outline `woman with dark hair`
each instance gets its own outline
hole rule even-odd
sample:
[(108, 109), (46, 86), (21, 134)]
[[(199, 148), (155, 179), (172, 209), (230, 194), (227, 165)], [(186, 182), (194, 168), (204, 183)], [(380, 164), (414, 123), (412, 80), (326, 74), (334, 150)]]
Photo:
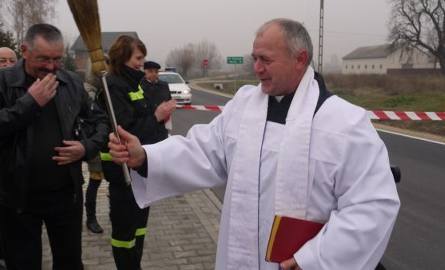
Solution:
[[(107, 78), (110, 94), (118, 124), (135, 134), (144, 143), (150, 144), (160, 141), (155, 131), (157, 126), (169, 117), (175, 107), (174, 101), (164, 102), (155, 109), (140, 83), (145, 73), (141, 71), (147, 51), (145, 45), (139, 40), (130, 36), (122, 35), (114, 42), (109, 51), (109, 70), (110, 74)], [(134, 270), (141, 269), (140, 263), (143, 251), (143, 245), (149, 212), (149, 208), (140, 209), (136, 203), (130, 185), (126, 185), (121, 166), (112, 163), (109, 153), (101, 152), (101, 159), (105, 179), (109, 181), (110, 216), (112, 228), (112, 250), (117, 269)]]

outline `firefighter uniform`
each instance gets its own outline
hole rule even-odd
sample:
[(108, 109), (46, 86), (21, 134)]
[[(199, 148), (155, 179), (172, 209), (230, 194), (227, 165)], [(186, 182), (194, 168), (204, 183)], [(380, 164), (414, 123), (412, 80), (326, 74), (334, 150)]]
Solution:
[[(101, 154), (102, 166), (105, 178), (109, 183), (110, 214), (110, 218), (112, 226), (112, 238), (111, 242), (113, 254), (117, 269), (133, 270), (140, 269), (140, 263), (143, 251), (143, 246), (144, 238), (147, 232), (146, 228), (149, 214), (149, 208), (141, 209), (137, 206), (130, 186), (125, 183), (122, 167), (112, 162), (107, 148)], [(157, 104), (155, 104), (153, 97), (148, 94), (149, 90), (145, 88), (143, 81), (143, 72), (126, 67), (123, 74), (119, 75), (112, 75), (107, 78), (110, 94), (118, 124), (139, 138), (142, 144), (151, 144), (165, 139), (167, 135), (163, 122), (158, 122), (154, 115)]]

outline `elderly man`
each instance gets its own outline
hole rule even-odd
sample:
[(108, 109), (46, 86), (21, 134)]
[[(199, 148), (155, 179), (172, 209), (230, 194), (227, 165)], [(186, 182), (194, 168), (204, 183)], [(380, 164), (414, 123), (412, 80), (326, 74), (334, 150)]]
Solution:
[(14, 65), (17, 61), (17, 57), (15, 52), (11, 49), (7, 47), (0, 47), (0, 68), (9, 67)]
[[(46, 24), (35, 24), (28, 29), (22, 46), (23, 60), (19, 61), (14, 67), (0, 70), (0, 159), (2, 166), (0, 173), (0, 228), (5, 248), (4, 252), (7, 268), (16, 270), (41, 269), (42, 245), (41, 241), (42, 223), (45, 223), (53, 255), (53, 269), (82, 270), (81, 255), (82, 202), (82, 181), (81, 161), (95, 156), (105, 142), (109, 129), (105, 113), (89, 101), (81, 81), (74, 74), (60, 68), (64, 50), (62, 34), (56, 27)], [(94, 131), (85, 136), (75, 137), (74, 128), (80, 117), (94, 126)]]
[[(0, 47), (0, 68), (4, 68), (12, 66), (17, 62), (17, 58), (15, 52), (9, 48), (5, 47)], [(1, 240), (1, 233), (0, 235), (0, 270), (3, 270), (5, 266), (4, 264), (2, 247)]]
[[(145, 75), (143, 80), (141, 82), (144, 92), (147, 96), (151, 107), (152, 107), (153, 112), (162, 104), (169, 103), (173, 104), (171, 95), (169, 85), (167, 82), (159, 80), (159, 70), (161, 67), (159, 64), (153, 61), (148, 61), (144, 63), (144, 71)], [(158, 122), (153, 131), (157, 134), (158, 141), (163, 140), (168, 137), (169, 130), (171, 130), (171, 115), (168, 115), (166, 119), (162, 119)]]
[[(252, 54), (255, 72), (261, 83), (257, 86), (243, 86), (225, 107), (224, 111), (208, 125), (195, 125), (189, 132), (187, 137), (173, 136), (158, 144), (141, 146), (136, 138), (123, 129), (119, 130), (123, 144), (119, 144), (115, 136), (110, 134), (110, 152), (116, 163), (126, 162), (134, 169), (132, 186), (135, 197), (141, 208), (158, 200), (198, 189), (227, 185), (220, 227), (216, 264), (216, 269), (285, 269), (321, 270), (326, 269), (374, 269), (385, 250), (399, 209), (399, 200), (390, 168), (386, 147), (371, 124), (365, 110), (351, 104), (328, 92), (322, 79), (309, 65), (312, 58), (312, 45), (310, 37), (302, 24), (288, 19), (275, 19), (261, 26), (254, 40)], [(282, 216), (324, 224), (320, 231), (287, 258), (277, 263), (265, 261), (269, 237), (275, 216)], [(175, 164), (174, 168), (164, 164)]]
[(169, 87), (168, 83), (163, 81), (159, 80), (159, 70), (161, 67), (159, 64), (153, 61), (148, 61), (144, 63), (144, 67), (145, 79), (141, 81), (141, 84), (144, 89), (152, 102), (155, 110), (161, 103), (172, 99), (171, 96)]

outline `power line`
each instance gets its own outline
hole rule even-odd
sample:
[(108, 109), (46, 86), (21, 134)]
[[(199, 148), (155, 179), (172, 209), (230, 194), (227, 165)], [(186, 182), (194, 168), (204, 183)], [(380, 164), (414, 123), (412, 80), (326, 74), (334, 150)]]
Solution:
[(318, 60), (318, 72), (321, 73), (322, 73), (323, 58), (323, 44), (324, 18), (324, 0), (320, 0), (320, 11), (319, 30), (319, 41)]

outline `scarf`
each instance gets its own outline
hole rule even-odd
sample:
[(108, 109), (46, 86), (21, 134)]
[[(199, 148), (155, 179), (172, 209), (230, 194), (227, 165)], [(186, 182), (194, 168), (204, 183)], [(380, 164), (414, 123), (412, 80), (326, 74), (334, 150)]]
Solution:
[(144, 72), (131, 68), (126, 65), (124, 65), (124, 66), (121, 70), (121, 75), (125, 80), (129, 86), (130, 86), (132, 91), (134, 91), (138, 90), (138, 87), (140, 82), (144, 77)]
[[(232, 163), (234, 167), (230, 172), (232, 182), (230, 187), (231, 193), (230, 208), (228, 249), (228, 269), (258, 269), (258, 227), (258, 212), (260, 169), (261, 152), (265, 129), (267, 113), (268, 96), (261, 91), (260, 85), (247, 103), (240, 123), (238, 146)], [(309, 150), (313, 115), (318, 101), (319, 89), (317, 82), (314, 78), (314, 72), (312, 68), (308, 67), (296, 91), (287, 115), (283, 138), (278, 156), (277, 170), (275, 178), (275, 214), (303, 219), (306, 217), (306, 206), (309, 181)]]

